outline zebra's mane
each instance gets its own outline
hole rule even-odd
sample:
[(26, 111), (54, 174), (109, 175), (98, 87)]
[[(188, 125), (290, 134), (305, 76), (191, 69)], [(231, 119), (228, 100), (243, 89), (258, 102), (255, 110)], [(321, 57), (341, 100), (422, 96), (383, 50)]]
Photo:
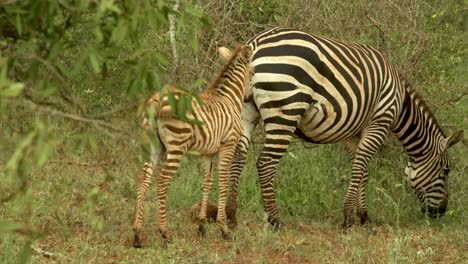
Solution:
[(428, 118), (433, 124), (435, 126), (439, 129), (443, 136), (446, 137), (446, 136), (437, 120), (435, 116), (430, 109), (429, 105), (428, 104), (424, 98), (411, 84), (405, 77), (401, 77), (402, 83), (405, 89), (408, 93), (410, 95), (411, 99), (415, 104), (417, 108), (421, 109), (423, 113), (423, 115), (427, 115)]
[(229, 59), (218, 74), (216, 78), (208, 87), (205, 91), (205, 93), (212, 93), (216, 91), (216, 90), (222, 82), (223, 78), (223, 75), (228, 71), (231, 66), (235, 61), (242, 48), (242, 46), (241, 45), (237, 45), (237, 46)]

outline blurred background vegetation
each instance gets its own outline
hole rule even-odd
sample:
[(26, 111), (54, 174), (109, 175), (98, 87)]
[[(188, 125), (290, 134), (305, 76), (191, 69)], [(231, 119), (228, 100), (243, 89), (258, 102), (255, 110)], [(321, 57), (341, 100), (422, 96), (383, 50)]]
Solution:
[[(47, 1), (25, 0), (2, 0), (0, 4), (0, 232), (20, 237), (23, 249), (19, 255), (23, 261), (29, 260), (31, 244), (49, 234), (45, 224), (52, 220), (57, 226), (69, 226), (74, 212), (59, 207), (63, 205), (79, 207), (91, 216), (85, 223), (101, 231), (106, 224), (106, 218), (99, 215), (99, 202), (103, 200), (105, 190), (114, 188), (125, 200), (128, 216), (132, 218), (135, 193), (135, 179), (142, 161), (146, 159), (138, 119), (139, 106), (153, 93), (170, 83), (198, 92), (216, 75), (221, 63), (215, 51), (220, 46), (234, 47), (237, 43), (244, 43), (258, 32), (273, 26), (293, 27), (311, 33), (374, 46), (388, 55), (390, 59), (425, 97), (446, 132), (468, 127), (467, 74), (466, 56), (468, 19), (466, 0), (437, 1), (407, 0), (383, 1), (260, 0), (192, 1), (144, 0), (67, 0)], [(302, 188), (289, 183), (286, 176), (277, 183), (294, 187), (279, 189), (280, 205), (285, 212), (307, 215), (316, 209), (303, 201), (318, 197), (344, 173), (349, 175), (349, 169), (332, 168), (338, 152), (343, 152), (338, 145), (318, 150), (304, 150), (311, 152), (320, 151), (319, 156), (332, 160), (328, 167), (321, 167), (317, 173), (330, 173), (329, 182), (313, 182), (313, 177), (299, 178), (295, 182), (308, 185), (321, 185), (316, 194), (303, 197)], [(458, 149), (453, 161), (458, 172), (450, 184), (453, 193), (460, 195), (459, 205), (466, 204), (467, 145), (465, 141)], [(391, 168), (398, 168), (388, 174), (401, 175), (405, 157), (392, 140), (377, 158)], [(247, 208), (254, 202), (259, 209), (258, 187), (253, 176), (241, 188), (241, 207)], [(190, 187), (185, 205), (189, 205), (200, 197), (198, 187)], [(334, 212), (340, 215), (342, 194), (339, 199), (323, 207), (335, 205)], [(294, 174), (293, 166), (284, 165), (280, 174)], [(306, 146), (294, 145), (290, 151), (301, 154)], [(283, 164), (301, 162), (293, 154)], [(175, 40), (171, 38), (170, 16), (173, 17)], [(461, 220), (466, 220), (466, 210), (460, 209)], [(251, 163), (247, 169), (254, 175), (254, 169)], [(399, 187), (393, 191), (398, 197)], [(260, 132), (255, 141), (261, 141)]]

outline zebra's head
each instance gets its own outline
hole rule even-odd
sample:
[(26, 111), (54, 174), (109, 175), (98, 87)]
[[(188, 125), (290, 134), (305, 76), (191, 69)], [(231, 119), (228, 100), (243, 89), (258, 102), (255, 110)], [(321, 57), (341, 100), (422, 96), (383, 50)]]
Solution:
[(436, 150), (420, 157), (411, 158), (405, 170), (405, 172), (407, 179), (415, 190), (418, 198), (422, 202), (423, 208), (423, 212), (428, 212), (430, 217), (435, 218), (444, 215), (448, 204), (447, 178), (451, 169), (448, 154), (448, 149), (459, 142), (463, 139), (463, 130), (456, 132), (447, 138), (443, 138), (437, 143)]
[[(247, 45), (241, 46), (241, 48), (237, 63), (246, 67), (246, 74), (243, 85), (244, 89), (244, 101), (245, 101), (252, 96), (251, 82), (251, 78), (253, 74), (253, 67), (251, 66), (251, 62), (253, 54), (253, 50), (251, 46)], [(227, 48), (223, 46), (218, 48), (218, 53), (223, 62), (227, 63), (232, 56), (233, 52)]]

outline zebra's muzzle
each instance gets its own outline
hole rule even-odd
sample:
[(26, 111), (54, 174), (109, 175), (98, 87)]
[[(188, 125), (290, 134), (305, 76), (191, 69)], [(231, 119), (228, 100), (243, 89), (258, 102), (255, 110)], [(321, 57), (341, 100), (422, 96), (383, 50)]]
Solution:
[(434, 219), (436, 219), (444, 215), (446, 211), (448, 202), (448, 199), (444, 198), (438, 207), (431, 206), (423, 207), (423, 211), (424, 213), (428, 212), (429, 216)]

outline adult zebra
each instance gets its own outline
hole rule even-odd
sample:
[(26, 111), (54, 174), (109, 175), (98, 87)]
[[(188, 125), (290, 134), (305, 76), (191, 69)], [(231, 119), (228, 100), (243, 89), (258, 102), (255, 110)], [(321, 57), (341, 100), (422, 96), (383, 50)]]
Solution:
[(343, 42), (329, 38), (312, 35), (296, 30), (278, 27), (261, 32), (247, 42), (254, 50), (252, 65), (255, 73), (252, 78), (252, 99), (244, 103), (243, 117), (244, 131), (237, 149), (231, 172), (231, 186), (227, 215), (232, 227), (236, 225), (237, 189), (240, 175), (243, 168), (253, 129), (260, 118), (264, 121), (266, 136), (257, 164), (264, 207), (268, 215), (268, 221), (275, 226), (281, 226), (275, 199), (273, 181), (279, 161), (286, 151), (294, 133), (306, 141), (322, 144), (345, 141), (352, 156), (352, 175), (344, 203), (344, 226), (349, 227), (354, 223), (355, 205), (357, 201), (357, 214), (362, 225), (368, 220), (365, 198), (365, 189), (368, 178), (367, 166), (371, 157), (379, 148), (390, 130), (399, 139), (409, 156), (409, 161), (405, 171), (406, 176), (426, 210), (434, 217), (444, 214), (448, 203), (447, 178), (450, 167), (447, 149), (463, 139), (463, 131), (458, 131), (447, 138), (422, 99), (401, 76), (385, 56), (370, 46)]

